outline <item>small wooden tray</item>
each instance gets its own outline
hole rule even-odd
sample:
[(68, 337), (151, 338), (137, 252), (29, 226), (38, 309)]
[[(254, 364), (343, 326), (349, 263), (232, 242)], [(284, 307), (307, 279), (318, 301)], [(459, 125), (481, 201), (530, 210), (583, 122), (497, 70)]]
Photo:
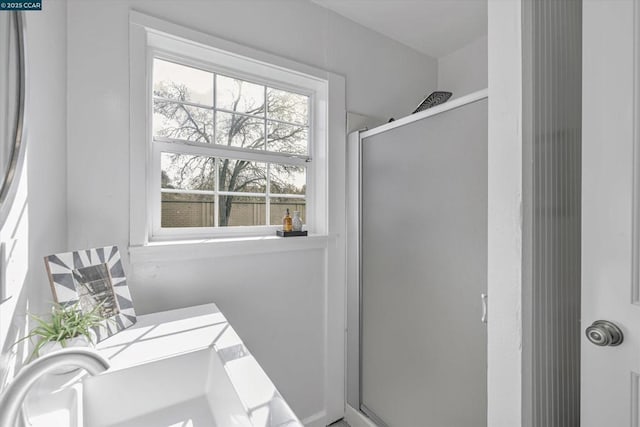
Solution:
[(276, 232), (277, 236), (282, 237), (289, 237), (302, 236), (306, 236), (308, 235), (308, 231), (304, 230), (305, 231), (288, 231), (288, 232), (281, 230), (277, 230)]

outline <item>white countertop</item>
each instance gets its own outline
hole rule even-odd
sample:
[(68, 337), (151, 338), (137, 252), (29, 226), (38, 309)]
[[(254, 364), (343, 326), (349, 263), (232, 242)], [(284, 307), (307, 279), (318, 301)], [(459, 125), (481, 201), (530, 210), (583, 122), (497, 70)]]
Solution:
[(138, 316), (136, 324), (108, 338), (97, 345), (96, 349), (111, 362), (111, 371), (126, 368), (161, 359), (207, 348), (224, 348), (234, 345), (242, 345), (242, 342), (215, 304), (202, 305)]
[(303, 427), (300, 422), (271, 381), (215, 304), (202, 305), (139, 316), (135, 325), (112, 336), (97, 345), (97, 350), (110, 360), (112, 366), (108, 372), (112, 372), (147, 363), (209, 348), (217, 353), (224, 365), (225, 370), (252, 424), (261, 427)]

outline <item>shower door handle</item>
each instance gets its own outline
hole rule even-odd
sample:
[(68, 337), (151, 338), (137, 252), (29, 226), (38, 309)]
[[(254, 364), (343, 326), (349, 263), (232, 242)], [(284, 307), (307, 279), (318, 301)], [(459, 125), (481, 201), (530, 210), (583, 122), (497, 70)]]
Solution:
[(482, 308), (482, 314), (481, 321), (486, 324), (488, 320), (488, 295), (484, 293), (481, 294)]
[(588, 340), (595, 345), (600, 346), (618, 346), (623, 342), (624, 338), (622, 330), (612, 322), (604, 320), (597, 320), (592, 323), (592, 325), (586, 328), (585, 333)]

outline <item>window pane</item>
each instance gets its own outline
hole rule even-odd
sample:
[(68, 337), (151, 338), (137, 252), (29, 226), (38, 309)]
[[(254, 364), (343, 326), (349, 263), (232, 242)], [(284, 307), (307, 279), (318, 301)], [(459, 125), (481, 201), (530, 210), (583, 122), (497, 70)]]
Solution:
[(261, 163), (242, 160), (224, 159), (220, 159), (219, 172), (219, 191), (237, 192), (266, 193), (266, 180), (267, 168), (265, 163)]
[(251, 149), (264, 149), (264, 121), (261, 119), (257, 119), (246, 116), (220, 112), (216, 112), (216, 143), (218, 144)]
[(165, 189), (202, 190), (213, 191), (215, 188), (215, 159), (210, 157), (170, 153), (161, 153), (161, 186)]
[(304, 195), (306, 190), (306, 168), (299, 166), (295, 166), (276, 164), (270, 164), (270, 192), (274, 194), (295, 194)]
[(247, 226), (266, 225), (265, 219), (266, 207), (266, 199), (261, 197), (228, 196), (219, 196), (220, 209), (219, 216), (219, 224), (221, 227), (226, 226)]
[(296, 199), (276, 197), (270, 199), (270, 225), (282, 225), (287, 208), (289, 209), (292, 219), (295, 211), (300, 211), (300, 215), (304, 224), (306, 224), (306, 201), (303, 199)]
[(153, 132), (154, 136), (158, 136), (204, 143), (211, 143), (211, 139), (213, 134), (213, 111), (208, 109), (193, 107), (177, 103), (154, 100)]
[(214, 225), (215, 199), (213, 195), (193, 194), (162, 193), (161, 212), (161, 227), (167, 228), (174, 227), (213, 227)]
[(245, 81), (220, 75), (216, 75), (216, 108), (256, 115), (264, 115), (264, 86), (255, 84)]
[(308, 111), (309, 97), (289, 92), (271, 88), (267, 88), (267, 117), (271, 119), (279, 120), (297, 124), (308, 125)]
[(188, 101), (201, 104), (208, 106), (213, 106), (213, 73), (189, 67), (158, 59), (154, 59), (153, 70), (153, 92), (155, 96), (182, 101)]
[(289, 125), (278, 122), (268, 121), (267, 130), (267, 150), (277, 152), (305, 155), (308, 153), (308, 129), (305, 127)]

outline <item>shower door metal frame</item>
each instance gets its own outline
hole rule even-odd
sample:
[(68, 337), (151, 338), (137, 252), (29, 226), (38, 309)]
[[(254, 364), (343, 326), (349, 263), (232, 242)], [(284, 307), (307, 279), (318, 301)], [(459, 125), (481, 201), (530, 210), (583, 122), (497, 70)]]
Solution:
[[(346, 404), (358, 412), (363, 414), (380, 427), (389, 427), (362, 403), (362, 397), (362, 282), (362, 260), (360, 256), (360, 250), (362, 242), (361, 228), (362, 194), (362, 145), (365, 138), (405, 125), (488, 98), (488, 89), (483, 89), (421, 112), (413, 114), (369, 130), (356, 131), (348, 135), (347, 142), (347, 198), (346, 202), (347, 212), (346, 218), (347, 250), (347, 282), (346, 297), (347, 301), (346, 374)], [(353, 337), (353, 331), (357, 331), (357, 337)]]
[[(362, 295), (361, 291), (362, 261), (360, 256), (361, 238), (361, 223), (362, 199), (361, 195), (362, 177), (362, 137), (363, 131), (356, 131), (348, 136), (347, 145), (347, 164), (349, 165), (347, 175), (347, 242), (347, 381), (347, 404), (365, 415), (380, 427), (388, 427), (385, 423), (363, 404), (361, 395), (362, 383), (362, 357), (361, 353), (362, 343)], [(351, 331), (358, 331), (355, 340)], [(357, 307), (357, 311), (354, 313), (353, 307)]]
[(361, 341), (361, 281), (362, 265), (360, 257), (361, 237), (360, 226), (362, 169), (361, 164), (362, 156), (361, 145), (362, 141), (361, 137), (362, 131), (357, 131), (348, 135), (347, 144), (347, 249), (347, 374), (347, 391), (346, 396), (347, 404), (359, 411), (361, 403), (361, 359), (360, 355)]

